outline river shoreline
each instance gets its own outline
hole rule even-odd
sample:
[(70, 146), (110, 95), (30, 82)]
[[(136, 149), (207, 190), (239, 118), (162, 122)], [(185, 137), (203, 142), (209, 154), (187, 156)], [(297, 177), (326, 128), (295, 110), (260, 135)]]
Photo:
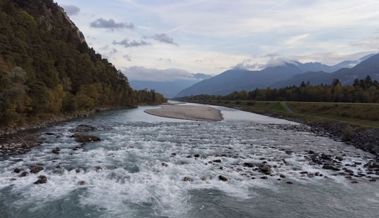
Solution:
[(333, 139), (338, 141), (342, 141), (347, 144), (350, 144), (357, 148), (370, 153), (374, 155), (379, 159), (379, 128), (364, 127), (348, 123), (331, 121), (321, 120), (308, 120), (303, 117), (294, 114), (288, 113), (279, 113), (271, 111), (257, 111), (252, 108), (248, 106), (235, 105), (231, 104), (218, 104), (214, 102), (196, 102), (192, 102), (193, 103), (206, 104), (210, 105), (227, 107), (249, 112), (255, 113), (276, 118), (292, 121), (303, 124), (310, 127), (309, 131), (314, 133), (320, 136), (326, 136)]
[(60, 124), (61, 123), (68, 122), (79, 119), (84, 118), (95, 115), (102, 112), (117, 110), (121, 109), (134, 108), (132, 107), (113, 107), (111, 108), (98, 108), (90, 111), (82, 112), (78, 112), (73, 114), (63, 115), (57, 115), (34, 124), (28, 124), (18, 127), (14, 127), (0, 128), (0, 154), (7, 155), (13, 155), (27, 153), (31, 149), (40, 145), (41, 145), (42, 141), (40, 139), (39, 130), (43, 129)]

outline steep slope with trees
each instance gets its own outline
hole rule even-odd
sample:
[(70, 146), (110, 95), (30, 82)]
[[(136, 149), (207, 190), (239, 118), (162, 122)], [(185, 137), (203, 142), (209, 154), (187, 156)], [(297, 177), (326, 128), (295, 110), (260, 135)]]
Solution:
[(0, 0), (0, 126), (14, 127), (28, 123), (40, 121), (58, 114), (70, 114), (102, 108), (108, 108), (124, 106), (134, 106), (144, 99), (160, 102), (163, 98), (159, 94), (146, 91), (137, 93), (130, 88), (127, 78), (110, 63), (87, 45), (83, 35), (65, 13), (63, 9), (51, 0)]

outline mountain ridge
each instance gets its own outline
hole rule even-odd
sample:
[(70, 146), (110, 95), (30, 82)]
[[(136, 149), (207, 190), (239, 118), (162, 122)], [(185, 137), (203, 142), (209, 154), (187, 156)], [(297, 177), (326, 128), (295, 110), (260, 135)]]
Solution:
[[(258, 88), (272, 87), (277, 88), (289, 85), (295, 85), (290, 82), (286, 83), (288, 81), (294, 80), (294, 84), (300, 84), (303, 80), (299, 81), (295, 79), (301, 75), (313, 81), (316, 81), (321, 83), (330, 81), (336, 71), (343, 70), (347, 66), (351, 66), (353, 61), (342, 62), (332, 66), (327, 65), (317, 62), (303, 63), (296, 61), (285, 61), (274, 64), (268, 64), (267, 67), (262, 70), (256, 71), (250, 71), (245, 69), (237, 68), (226, 71), (207, 80), (198, 83), (180, 92), (176, 97), (181, 97), (205, 94), (212, 95), (227, 95), (234, 91), (251, 90)], [(373, 57), (372, 53), (354, 62), (355, 63), (362, 63)]]

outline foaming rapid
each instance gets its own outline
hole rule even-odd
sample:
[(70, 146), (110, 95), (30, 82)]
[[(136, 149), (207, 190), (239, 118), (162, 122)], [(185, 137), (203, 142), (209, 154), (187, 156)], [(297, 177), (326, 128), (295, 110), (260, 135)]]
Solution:
[[(95, 117), (67, 123), (42, 131), (43, 145), (24, 155), (3, 157), (0, 163), (0, 214), (5, 218), (68, 217), (226, 217), (379, 217), (379, 184), (368, 180), (373, 178), (364, 166), (371, 161), (374, 157), (349, 145), (310, 133), (295, 123), (225, 108), (221, 108), (225, 119), (221, 122), (191, 122), (155, 117), (142, 113), (147, 107), (137, 109), (104, 113)], [(356, 178), (354, 184), (343, 173), (330, 170), (314, 162), (318, 154), (325, 159), (343, 156), (338, 163), (355, 175), (367, 175)], [(102, 141), (82, 145), (73, 138), (73, 130), (80, 124), (90, 125), (97, 128), (89, 133), (98, 136)], [(43, 170), (35, 174), (31, 173), (22, 177), (13, 171), (17, 168), (28, 173), (30, 167), (36, 165), (43, 166)], [(38, 185), (34, 184), (41, 175), (47, 176), (47, 183)], [(60, 148), (59, 154), (52, 152), (53, 148)]]

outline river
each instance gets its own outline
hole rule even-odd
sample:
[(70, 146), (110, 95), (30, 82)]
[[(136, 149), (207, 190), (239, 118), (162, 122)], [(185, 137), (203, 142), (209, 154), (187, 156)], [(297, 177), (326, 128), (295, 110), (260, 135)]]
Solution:
[[(225, 120), (220, 122), (193, 122), (156, 117), (143, 113), (145, 109), (154, 107), (141, 107), (136, 109), (105, 112), (92, 117), (65, 123), (49, 128), (41, 130), (42, 145), (23, 155), (0, 157), (0, 218), (81, 218), (85, 217), (114, 218), (166, 217), (175, 218), (212, 218), (216, 217), (235, 218), (306, 218), (338, 218), (379, 218), (379, 182), (368, 181), (371, 177), (363, 166), (375, 157), (353, 147), (326, 137), (316, 135), (292, 122), (226, 108), (221, 108)], [(343, 156), (338, 163), (354, 174), (366, 175), (352, 179), (314, 163), (308, 158), (315, 154), (325, 153), (333, 157)], [(78, 150), (78, 144), (72, 137), (72, 130), (81, 124), (92, 125), (98, 129), (92, 133), (101, 138), (101, 142), (89, 143)], [(38, 173), (20, 177), (13, 170), (17, 168), (25, 170), (34, 164), (41, 164), (45, 169)], [(48, 179), (46, 184), (34, 185), (39, 175), (45, 175)], [(270, 165), (270, 172), (266, 173), (259, 168), (260, 164)], [(60, 148), (59, 154), (52, 153), (53, 148)]]

